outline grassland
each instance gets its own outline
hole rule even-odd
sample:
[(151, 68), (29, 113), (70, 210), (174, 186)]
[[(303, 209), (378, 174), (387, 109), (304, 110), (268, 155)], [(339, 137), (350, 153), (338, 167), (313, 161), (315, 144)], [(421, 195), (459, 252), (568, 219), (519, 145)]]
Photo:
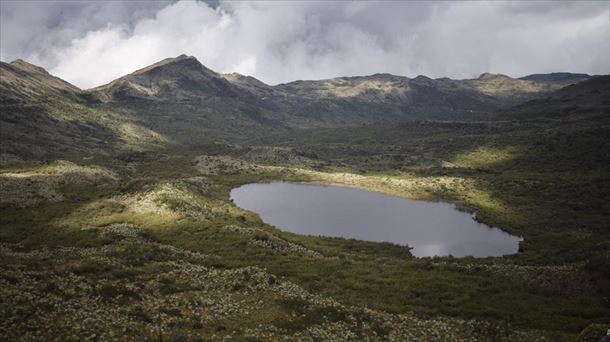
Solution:
[[(9, 339), (109, 339), (113, 337), (178, 340), (238, 338), (244, 340), (289, 339), (380, 340), (571, 340), (600, 335), (610, 318), (609, 223), (609, 123), (604, 121), (567, 123), (536, 121), (519, 123), (441, 123), (419, 122), (398, 126), (304, 131), (247, 141), (242, 145), (212, 144), (180, 149), (72, 159), (68, 162), (4, 164), (0, 175), (2, 195), (0, 225), (2, 264), (0, 286), (2, 302), (0, 334)], [(524, 237), (519, 254), (500, 258), (413, 258), (406, 246), (291, 234), (267, 225), (255, 214), (237, 208), (229, 199), (229, 190), (241, 184), (276, 180), (314, 181), (365, 188), (411, 198), (452, 201), (476, 213), (480, 220)]]

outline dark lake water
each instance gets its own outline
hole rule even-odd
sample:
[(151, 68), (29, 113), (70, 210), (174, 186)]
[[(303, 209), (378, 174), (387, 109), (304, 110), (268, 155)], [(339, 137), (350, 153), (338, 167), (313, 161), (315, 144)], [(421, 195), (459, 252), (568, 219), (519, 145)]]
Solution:
[(380, 242), (388, 242), (413, 247), (412, 254), (418, 257), (435, 256), (499, 256), (516, 253), (520, 239), (501, 230), (476, 222), (469, 213), (458, 211), (453, 204), (446, 203), (410, 200), (380, 193), (350, 188), (299, 183), (276, 182), (260, 184), (249, 184), (231, 190), (231, 197), (237, 206), (258, 213), (265, 222), (280, 229), (299, 234), (349, 238)]

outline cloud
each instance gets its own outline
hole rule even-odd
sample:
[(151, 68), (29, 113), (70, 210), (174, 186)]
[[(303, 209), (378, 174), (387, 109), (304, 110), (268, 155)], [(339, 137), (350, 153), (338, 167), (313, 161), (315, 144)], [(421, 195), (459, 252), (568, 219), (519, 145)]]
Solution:
[(209, 68), (221, 72), (238, 72), (251, 75), (272, 84), (301, 79), (315, 79), (349, 75), (361, 75), (383, 72), (412, 76), (423, 74), (433, 77), (469, 78), (487, 71), (504, 73), (516, 76), (539, 72), (564, 71), (596, 73), (610, 73), (610, 11), (608, 2), (414, 2), (224, 2), (210, 4), (198, 1), (166, 2), (118, 2), (50, 4), (32, 6), (2, 3), (2, 59), (21, 57), (42, 65), (55, 74), (81, 87), (97, 86), (164, 58), (184, 53), (196, 57)]
[(171, 1), (29, 1), (8, 1), (0, 1), (0, 60), (11, 60), (17, 58), (28, 58), (51, 65), (57, 62), (53, 58), (52, 50), (68, 47), (73, 39), (81, 37), (90, 31), (102, 29), (111, 24), (120, 24), (130, 26), (142, 18), (149, 17), (164, 7), (171, 3)]

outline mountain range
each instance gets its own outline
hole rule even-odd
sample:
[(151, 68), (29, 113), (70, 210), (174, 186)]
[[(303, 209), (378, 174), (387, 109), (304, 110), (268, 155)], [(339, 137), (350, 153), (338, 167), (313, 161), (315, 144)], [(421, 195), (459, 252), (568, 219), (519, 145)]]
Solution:
[(173, 143), (186, 144), (216, 141), (237, 141), (245, 137), (259, 137), (273, 132), (312, 128), (331, 128), (421, 120), (466, 121), (484, 120), (529, 119), (539, 116), (553, 118), (580, 115), (580, 107), (570, 102), (570, 98), (595, 97), (594, 106), (585, 110), (586, 115), (598, 115), (600, 109), (607, 114), (610, 77), (563, 73), (531, 75), (517, 79), (504, 75), (486, 73), (475, 79), (455, 80), (447, 78), (432, 79), (425, 76), (411, 78), (387, 74), (308, 81), (298, 81), (272, 86), (251, 77), (235, 73), (221, 74), (207, 68), (194, 57), (183, 55), (166, 59), (93, 89), (83, 90), (50, 74), (42, 68), (18, 59), (10, 63), (0, 62), (0, 95), (2, 154), (25, 158), (88, 153), (106, 153), (112, 150), (142, 150)]

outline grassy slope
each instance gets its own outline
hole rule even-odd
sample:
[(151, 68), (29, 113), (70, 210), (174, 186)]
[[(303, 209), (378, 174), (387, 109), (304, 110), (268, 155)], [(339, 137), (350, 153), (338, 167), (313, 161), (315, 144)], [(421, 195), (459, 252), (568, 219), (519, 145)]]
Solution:
[(88, 154), (106, 154), (126, 150), (138, 150), (151, 149), (168, 143), (167, 138), (145, 127), (128, 111), (116, 111), (102, 105), (93, 95), (49, 74), (43, 69), (19, 60), (9, 64), (0, 62), (0, 158), (23, 158), (32, 160), (51, 159), (61, 156), (78, 156)]

